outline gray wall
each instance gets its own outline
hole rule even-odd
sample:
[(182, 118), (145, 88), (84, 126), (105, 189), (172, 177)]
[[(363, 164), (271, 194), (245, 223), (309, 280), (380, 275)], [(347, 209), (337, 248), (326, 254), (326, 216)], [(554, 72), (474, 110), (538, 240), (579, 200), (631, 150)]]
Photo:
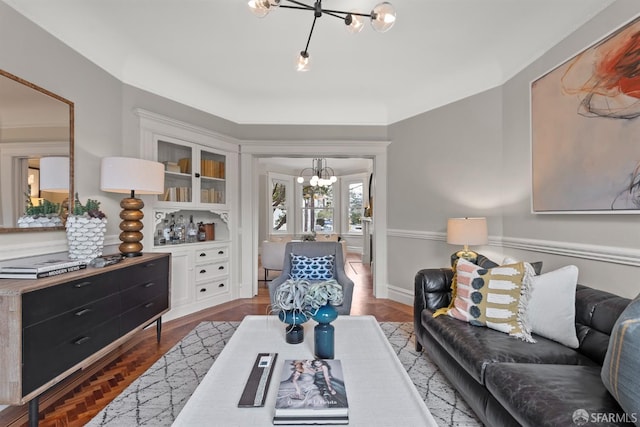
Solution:
[(486, 247), (476, 248), (500, 261), (505, 254), (529, 261), (544, 260), (544, 272), (568, 264), (576, 264), (580, 270), (579, 282), (633, 298), (640, 290), (638, 272), (640, 225), (637, 215), (591, 215), (587, 214), (545, 215), (532, 214), (530, 208), (530, 153), (529, 94), (531, 81), (603, 37), (640, 13), (640, 2), (633, 0), (619, 0), (500, 87), (400, 122), (390, 125), (389, 170), (389, 282), (398, 294), (406, 297), (413, 292), (413, 276), (418, 269), (448, 265), (448, 255), (459, 248), (445, 243), (446, 218), (457, 216), (484, 216), (488, 218), (490, 242)]
[[(141, 108), (195, 124), (243, 140), (390, 140), (388, 177), (389, 259), (389, 281), (395, 298), (410, 299), (414, 272), (420, 268), (447, 265), (449, 253), (458, 249), (444, 242), (446, 219), (453, 216), (482, 215), (489, 219), (490, 245), (478, 249), (499, 259), (504, 253), (530, 260), (544, 259), (546, 270), (569, 263), (579, 265), (581, 282), (630, 296), (640, 291), (636, 278), (639, 268), (619, 260), (630, 253), (636, 260), (640, 229), (636, 215), (532, 215), (529, 206), (530, 179), (529, 136), (529, 84), (533, 79), (599, 39), (640, 12), (640, 3), (635, 0), (619, 0), (502, 86), (389, 126), (281, 126), (239, 125), (123, 84), (0, 2), (0, 67), (74, 101), (76, 105), (76, 186), (82, 200), (89, 197), (99, 199), (110, 217), (108, 234), (116, 240), (120, 195), (100, 192), (98, 174), (100, 158), (112, 155), (136, 155), (138, 137), (137, 120), (132, 109)], [(23, 246), (27, 252), (46, 251), (49, 246), (65, 244), (64, 232), (0, 234), (0, 260), (20, 256)], [(601, 250), (612, 255), (613, 260), (595, 261)]]

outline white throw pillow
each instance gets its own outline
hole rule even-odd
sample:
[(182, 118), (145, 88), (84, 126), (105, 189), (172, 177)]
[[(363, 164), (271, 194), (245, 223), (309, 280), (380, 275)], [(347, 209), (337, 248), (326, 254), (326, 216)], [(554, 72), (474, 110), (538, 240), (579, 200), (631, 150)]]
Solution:
[(532, 332), (544, 337), (558, 342), (570, 348), (577, 348), (579, 344), (575, 327), (575, 297), (578, 274), (578, 267), (570, 265), (532, 278), (530, 299), (527, 312)]

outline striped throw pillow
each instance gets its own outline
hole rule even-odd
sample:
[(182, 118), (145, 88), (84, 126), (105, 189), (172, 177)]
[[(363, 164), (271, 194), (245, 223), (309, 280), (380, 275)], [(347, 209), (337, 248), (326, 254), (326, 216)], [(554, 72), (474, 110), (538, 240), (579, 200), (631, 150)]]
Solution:
[(526, 313), (530, 290), (531, 279), (534, 274), (533, 269), (530, 264), (522, 262), (486, 269), (460, 258), (456, 266), (456, 296), (452, 308), (447, 311), (448, 315), (476, 326), (485, 326), (508, 334), (528, 342), (535, 342), (531, 335), (531, 330)]

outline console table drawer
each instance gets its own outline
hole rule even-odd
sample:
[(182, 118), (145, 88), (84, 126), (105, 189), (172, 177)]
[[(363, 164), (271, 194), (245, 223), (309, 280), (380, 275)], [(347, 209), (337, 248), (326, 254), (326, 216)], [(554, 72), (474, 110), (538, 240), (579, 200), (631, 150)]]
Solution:
[(137, 285), (128, 289), (121, 294), (122, 311), (125, 312), (135, 307), (143, 305), (159, 296), (164, 296), (168, 301), (168, 283), (166, 279), (156, 280), (158, 281), (151, 280)]
[(119, 284), (121, 290), (128, 290), (131, 288), (142, 286), (152, 282), (157, 282), (159, 283), (166, 282), (169, 274), (169, 258), (164, 258), (151, 261), (133, 266), (125, 270), (118, 272), (122, 280), (118, 280)]
[(120, 311), (120, 297), (116, 294), (91, 303), (23, 329), (23, 340), (24, 354), (47, 352), (61, 343), (73, 339), (76, 335), (81, 335), (95, 326), (103, 323), (118, 315)]
[(148, 321), (158, 314), (169, 308), (168, 300), (168, 296), (164, 294), (142, 304), (122, 314), (120, 320), (120, 330), (123, 335), (132, 330), (136, 327)]
[(119, 292), (118, 283), (112, 275), (93, 275), (85, 278), (30, 292), (25, 293), (22, 298), (22, 314), (23, 327), (31, 325), (82, 306), (115, 293)]
[(119, 322), (117, 317), (84, 332), (51, 348), (43, 351), (24, 352), (22, 372), (22, 395), (27, 394), (56, 377), (115, 340), (119, 337)]

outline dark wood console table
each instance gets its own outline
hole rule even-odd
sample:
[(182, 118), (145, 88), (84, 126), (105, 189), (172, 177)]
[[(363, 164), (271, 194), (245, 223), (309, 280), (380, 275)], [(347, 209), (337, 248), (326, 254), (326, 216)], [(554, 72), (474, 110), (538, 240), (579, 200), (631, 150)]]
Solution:
[(29, 402), (29, 425), (38, 427), (38, 398), (40, 394), (73, 373), (90, 365), (116, 348), (138, 331), (155, 322), (158, 341), (161, 333), (161, 316), (169, 310), (170, 253), (146, 253), (139, 257), (128, 258), (117, 264), (101, 268), (91, 268), (48, 278), (30, 280), (0, 279), (0, 404), (18, 405)]

